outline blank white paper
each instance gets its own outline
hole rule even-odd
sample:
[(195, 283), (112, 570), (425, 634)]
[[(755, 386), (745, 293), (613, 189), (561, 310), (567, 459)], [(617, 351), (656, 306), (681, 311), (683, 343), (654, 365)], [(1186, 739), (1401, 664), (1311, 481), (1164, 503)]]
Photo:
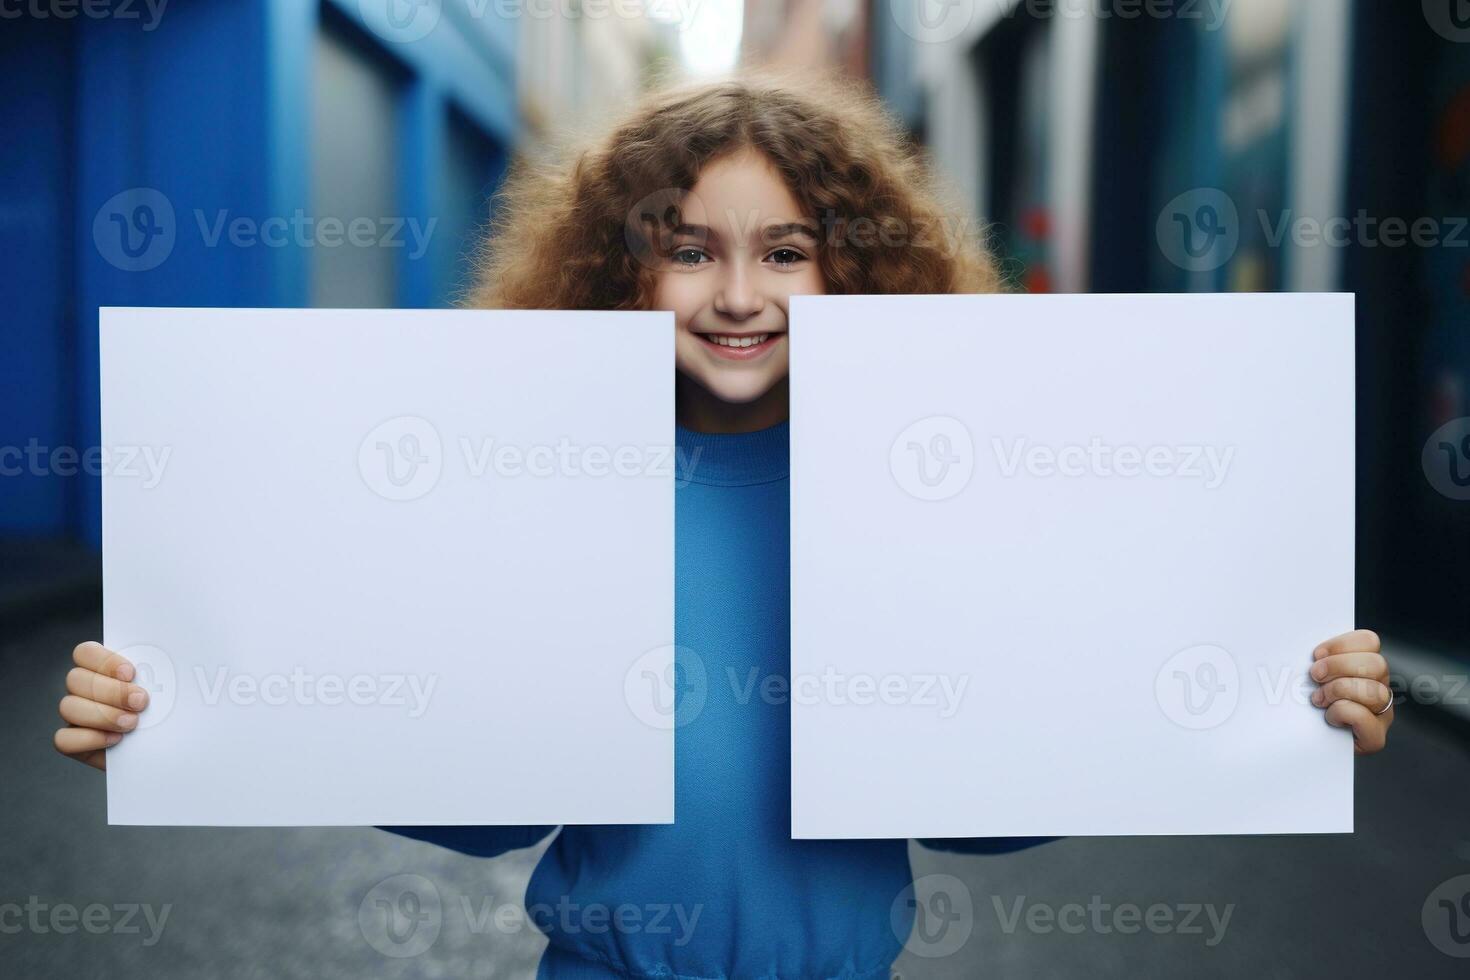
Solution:
[(154, 698), (138, 729), (108, 753), (108, 811), (111, 824), (282, 825), (658, 823), (673, 818), (673, 727), (660, 715), (656, 682), (673, 670), (673, 322), (668, 313), (207, 309), (104, 309), (101, 314), (104, 644), (134, 660)]
[(1311, 652), (1319, 642), (1354, 627), (1354, 304), (1350, 295), (1191, 295), (794, 297), (791, 334), (792, 682), (792, 819), (795, 838), (1304, 833), (1352, 831), (1352, 738), (1309, 702)]

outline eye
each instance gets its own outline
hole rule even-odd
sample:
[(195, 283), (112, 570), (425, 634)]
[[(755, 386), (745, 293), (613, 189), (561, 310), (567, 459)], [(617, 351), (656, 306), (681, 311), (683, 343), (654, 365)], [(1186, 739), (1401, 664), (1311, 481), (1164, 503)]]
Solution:
[(787, 247), (782, 247), (774, 250), (768, 257), (769, 260), (773, 261), (778, 265), (791, 265), (801, 261), (804, 261), (807, 257), (799, 251), (795, 249)]
[(673, 262), (678, 265), (695, 266), (709, 260), (708, 255), (698, 248), (690, 246), (683, 246), (675, 249), (670, 256)]

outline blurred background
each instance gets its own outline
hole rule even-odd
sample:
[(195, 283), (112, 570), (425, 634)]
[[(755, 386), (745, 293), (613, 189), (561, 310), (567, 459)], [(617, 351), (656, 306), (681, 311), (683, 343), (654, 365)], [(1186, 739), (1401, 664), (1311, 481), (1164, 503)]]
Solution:
[[(913, 853), (916, 873), (956, 874), (975, 896), (975, 935), (953, 954), (900, 960), (903, 976), (1294, 976), (1463, 975), (1470, 942), (1470, 602), (1470, 3), (1459, 0), (137, 0), (0, 0), (0, 366), (0, 769), (0, 965), (11, 976), (531, 976), (543, 941), (530, 927), (487, 935), (461, 922), (411, 961), (382, 954), (357, 914), (373, 884), (399, 872), (425, 875), (444, 893), (516, 906), (539, 849), (481, 862), (376, 832), (107, 829), (101, 778), (52, 754), (50, 738), (71, 646), (101, 635), (97, 308), (104, 306), (447, 306), (467, 283), (470, 253), (510, 159), (542, 153), (560, 131), (602, 123), (663, 74), (714, 78), (742, 65), (829, 66), (871, 83), (988, 230), (1010, 279), (1029, 291), (1343, 290), (1357, 294), (1358, 459), (1341, 474), (1358, 486), (1358, 623), (1381, 632), (1402, 699), (1388, 753), (1358, 763), (1358, 833), (1346, 838), (1077, 839), (999, 859)], [(1111, 902), (1235, 903), (1232, 925), (1216, 945), (1194, 936), (1004, 929), (991, 901), (1085, 902), (1098, 893)], [(4, 912), (28, 904), (172, 909), (159, 933), (60, 928)]]

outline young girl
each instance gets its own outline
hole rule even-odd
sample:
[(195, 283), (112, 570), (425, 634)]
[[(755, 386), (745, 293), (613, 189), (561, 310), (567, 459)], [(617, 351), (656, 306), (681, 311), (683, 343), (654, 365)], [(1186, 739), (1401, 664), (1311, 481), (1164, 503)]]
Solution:
[[(764, 77), (664, 92), (646, 100), (599, 142), (555, 168), (519, 167), (509, 180), (471, 305), (495, 308), (654, 309), (675, 312), (679, 459), (684, 462), (676, 508), (676, 643), (699, 654), (710, 678), (787, 676), (789, 649), (787, 326), (790, 297), (797, 294), (986, 292), (1001, 289), (993, 264), (973, 234), (944, 207), (928, 170), (874, 98), (853, 88)], [(790, 839), (789, 707), (782, 698), (742, 697), (730, 684), (710, 683), (697, 718), (676, 714), (676, 824), (639, 826), (566, 826), (541, 860), (527, 889), (526, 904), (549, 940), (539, 975), (560, 978), (886, 978), (915, 914), (899, 897), (911, 880), (906, 841)], [(57, 749), (98, 768), (148, 702), (128, 662), (94, 642), (76, 647)], [(1351, 727), (1359, 754), (1379, 751), (1393, 718), (1387, 668), (1374, 633), (1359, 630), (1330, 639), (1312, 652), (1316, 703), (1330, 724)], [(535, 844), (554, 827), (391, 827), (395, 832), (485, 858)], [(927, 846), (970, 853), (999, 853), (1038, 844), (1042, 838), (923, 841)], [(616, 913), (631, 906), (642, 913), (636, 923)]]

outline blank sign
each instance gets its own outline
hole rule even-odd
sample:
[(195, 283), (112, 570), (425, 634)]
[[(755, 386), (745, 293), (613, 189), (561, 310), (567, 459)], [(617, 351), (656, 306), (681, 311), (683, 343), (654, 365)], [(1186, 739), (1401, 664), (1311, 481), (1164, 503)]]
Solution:
[(673, 633), (673, 326), (670, 314), (469, 311), (104, 309), (101, 315), (104, 643), (139, 663), (139, 679), (154, 692), (139, 729), (108, 755), (109, 822), (116, 824), (289, 825), (659, 823), (673, 818), (673, 730), (648, 703), (660, 693), (628, 679), (671, 672)]
[(1330, 727), (1309, 700), (1311, 652), (1319, 642), (1354, 627), (1354, 389), (1352, 296), (1343, 295), (795, 297), (792, 308), (792, 836), (810, 838), (1345, 832), (1352, 829), (1352, 745), (1350, 732)]

